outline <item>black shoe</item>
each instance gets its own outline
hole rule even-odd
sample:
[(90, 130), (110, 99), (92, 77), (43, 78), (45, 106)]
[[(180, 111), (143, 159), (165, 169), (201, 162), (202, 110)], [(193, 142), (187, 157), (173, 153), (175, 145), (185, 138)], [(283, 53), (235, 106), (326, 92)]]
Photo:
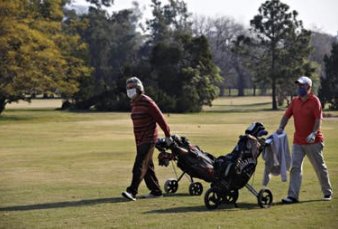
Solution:
[(136, 201), (136, 196), (131, 193), (127, 192), (129, 191), (124, 191), (123, 193), (122, 191), (122, 196), (132, 201)]
[(287, 198), (283, 198), (282, 201), (283, 204), (289, 204), (298, 203), (298, 200), (296, 198), (290, 197), (285, 197)]
[(152, 191), (148, 194), (140, 196), (137, 197), (139, 198), (154, 198), (163, 197), (162, 191), (160, 190), (158, 191)]
[(146, 195), (145, 194), (144, 198), (156, 198), (163, 197), (163, 195), (161, 194), (156, 194), (150, 193)]
[(152, 191), (149, 193), (155, 196), (163, 196), (163, 194), (161, 190), (156, 190), (158, 191)]
[(323, 198), (323, 200), (328, 201), (330, 201), (332, 199), (332, 195), (330, 193), (329, 195), (325, 195)]

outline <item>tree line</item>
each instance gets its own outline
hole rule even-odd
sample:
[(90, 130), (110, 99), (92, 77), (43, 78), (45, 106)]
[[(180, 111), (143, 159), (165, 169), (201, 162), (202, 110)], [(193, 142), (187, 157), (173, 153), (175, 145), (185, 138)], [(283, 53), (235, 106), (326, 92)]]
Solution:
[(291, 84), (297, 76), (305, 74), (312, 78), (319, 89), (319, 95), (323, 104), (329, 104), (330, 108), (337, 109), (337, 46), (333, 37), (304, 29), (296, 11), (291, 11), (289, 6), (278, 0), (269, 0), (262, 4), (250, 22), (250, 30), (228, 17), (218, 17), (210, 18), (199, 16), (192, 17), (184, 0), (169, 0), (167, 5), (158, 0), (151, 0), (152, 18), (148, 19), (145, 25), (141, 26), (142, 11), (135, 1), (133, 8), (108, 13), (105, 7), (113, 6), (114, 0), (86, 0), (91, 3), (87, 13), (80, 14), (66, 6), (71, 0), (13, 0), (0, 2), (0, 114), (7, 104), (21, 99), (28, 100), (42, 94), (46, 97), (61, 96), (64, 101), (62, 108), (67, 109), (110, 111), (123, 111), (129, 109), (129, 102), (125, 93), (125, 79), (131, 76), (138, 76), (145, 84), (147, 93), (155, 99), (164, 112), (200, 112), (203, 105), (210, 105), (215, 98), (226, 94), (227, 88), (237, 88), (239, 96), (244, 95), (244, 88), (257, 88), (263, 93), (268, 89), (272, 89), (272, 109), (277, 109), (294, 94)]

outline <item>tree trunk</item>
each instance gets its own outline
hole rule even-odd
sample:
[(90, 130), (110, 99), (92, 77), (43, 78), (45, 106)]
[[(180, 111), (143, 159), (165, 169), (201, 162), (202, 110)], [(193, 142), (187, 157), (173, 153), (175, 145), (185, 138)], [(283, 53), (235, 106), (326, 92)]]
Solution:
[(6, 99), (4, 97), (0, 97), (0, 114), (4, 111), (6, 103)]
[(275, 52), (275, 48), (276, 46), (274, 41), (272, 41), (272, 57), (271, 68), (272, 86), (272, 110), (277, 110), (276, 90), (276, 78), (275, 63), (276, 59)]
[(234, 67), (238, 76), (237, 83), (238, 92), (238, 96), (244, 96), (245, 80), (244, 74), (243, 73), (241, 68), (240, 70), (240, 67), (239, 58), (237, 57), (234, 62)]
[(276, 82), (275, 77), (273, 77), (272, 84), (272, 110), (277, 110), (278, 106), (277, 108), (276, 92)]
[(223, 83), (220, 87), (220, 94), (219, 94), (222, 98), (225, 94), (225, 86)]
[(244, 96), (244, 77), (242, 73), (240, 72), (239, 71), (238, 84), (238, 96)]

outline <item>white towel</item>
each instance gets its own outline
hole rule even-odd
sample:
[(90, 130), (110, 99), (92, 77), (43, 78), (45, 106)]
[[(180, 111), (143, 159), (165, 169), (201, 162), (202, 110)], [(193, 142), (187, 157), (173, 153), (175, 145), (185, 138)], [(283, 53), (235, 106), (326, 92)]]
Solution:
[(262, 181), (263, 186), (266, 186), (270, 180), (270, 174), (277, 176), (281, 174), (281, 179), (283, 182), (287, 181), (287, 172), (290, 167), (291, 159), (288, 141), (287, 135), (284, 131), (283, 133), (279, 135), (276, 133), (268, 137), (273, 141), (269, 145), (265, 147), (264, 151), (262, 156), (265, 161), (265, 168), (263, 178), (263, 183)]

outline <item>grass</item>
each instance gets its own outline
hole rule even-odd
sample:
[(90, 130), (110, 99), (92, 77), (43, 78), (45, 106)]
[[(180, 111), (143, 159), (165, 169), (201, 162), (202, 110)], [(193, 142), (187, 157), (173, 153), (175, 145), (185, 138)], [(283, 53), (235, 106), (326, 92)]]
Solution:
[[(322, 194), (315, 174), (307, 158), (305, 161), (300, 204), (281, 206), (280, 199), (286, 195), (288, 184), (280, 181), (280, 177), (273, 177), (269, 184), (274, 196), (274, 205), (268, 209), (261, 209), (257, 204), (256, 198), (244, 188), (240, 192), (238, 203), (239, 207), (225, 206), (211, 212), (204, 207), (203, 196), (188, 196), (188, 179), (180, 181), (178, 193), (159, 199), (138, 200), (135, 202), (127, 202), (120, 196), (121, 192), (129, 185), (135, 148), (129, 113), (75, 113), (55, 111), (52, 104), (34, 106), (34, 102), (28, 106), (10, 106), (0, 117), (0, 228), (229, 228), (336, 228), (338, 221), (338, 197), (329, 202), (321, 201)], [(239, 136), (251, 122), (260, 121), (264, 123), (269, 131), (274, 132), (284, 111), (269, 111), (271, 105), (269, 97), (254, 97), (234, 98), (217, 99), (212, 108), (206, 107), (204, 112), (196, 114), (167, 114), (166, 118), (173, 133), (187, 136), (192, 142), (216, 156), (225, 154), (232, 150)], [(326, 139), (324, 153), (334, 190), (338, 183), (338, 156), (336, 152), (338, 147), (337, 136), (338, 118), (326, 118), (323, 122), (323, 129)], [(175, 175), (171, 168), (155, 166), (161, 184)], [(263, 171), (263, 161), (260, 160), (254, 178), (249, 181), (256, 189), (260, 190)], [(293, 126), (291, 121), (286, 129), (290, 140), (293, 133)], [(143, 182), (139, 190), (140, 194), (149, 193)], [(205, 190), (209, 189), (209, 184), (202, 181)], [(338, 112), (332, 112), (333, 116), (337, 116)], [(156, 163), (156, 153), (154, 159)]]

